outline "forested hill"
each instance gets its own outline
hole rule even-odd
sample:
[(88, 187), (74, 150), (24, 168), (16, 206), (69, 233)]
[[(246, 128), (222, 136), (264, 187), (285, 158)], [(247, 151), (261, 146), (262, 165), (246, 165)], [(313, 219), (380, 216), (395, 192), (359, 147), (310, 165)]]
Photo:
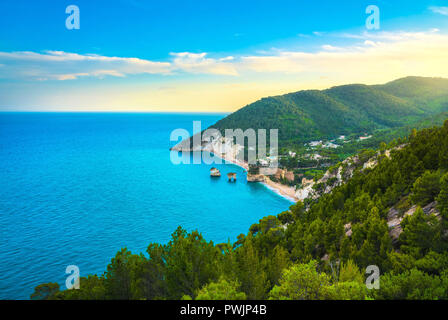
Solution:
[(246, 106), (216, 123), (212, 127), (222, 130), (228, 128), (279, 129), (280, 140), (283, 144), (308, 141), (316, 139), (329, 138), (334, 138), (341, 134), (346, 135), (353, 133), (372, 132), (377, 129), (394, 128), (410, 124), (443, 111), (448, 111), (448, 79), (438, 78), (408, 77), (393, 81), (383, 85), (370, 85), (355, 84), (334, 87), (326, 90), (306, 90), (273, 97), (264, 98)]

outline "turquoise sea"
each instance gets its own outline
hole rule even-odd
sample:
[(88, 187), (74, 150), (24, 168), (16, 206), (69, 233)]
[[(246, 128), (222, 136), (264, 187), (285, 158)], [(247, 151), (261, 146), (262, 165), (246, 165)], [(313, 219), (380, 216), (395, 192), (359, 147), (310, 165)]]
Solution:
[[(249, 226), (264, 216), (279, 213), (289, 208), (290, 202), (259, 184), (247, 184), (243, 169), (233, 165), (214, 165), (221, 170), (223, 177), (214, 180), (209, 177), (210, 164), (175, 165), (171, 163), (169, 148), (176, 143), (170, 141), (171, 130), (183, 128), (191, 132), (193, 120), (201, 120), (203, 129), (225, 116), (220, 114), (90, 113), (0, 113), (0, 299), (28, 299), (36, 285), (47, 282), (58, 282), (64, 290), (67, 265), (78, 265), (82, 276), (94, 273), (102, 274), (110, 260), (120, 248), (126, 247), (135, 253), (144, 252), (150, 242), (166, 243), (179, 224), (189, 231), (197, 229), (209, 240), (217, 242), (235, 241), (239, 233), (247, 233)], [(237, 183), (228, 183), (224, 175), (230, 171), (237, 172)]]

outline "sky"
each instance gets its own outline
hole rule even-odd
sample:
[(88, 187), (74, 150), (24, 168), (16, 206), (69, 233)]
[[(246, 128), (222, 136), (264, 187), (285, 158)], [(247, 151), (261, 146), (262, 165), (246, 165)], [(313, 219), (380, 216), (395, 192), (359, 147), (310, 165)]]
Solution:
[[(0, 111), (126, 111), (197, 112), (232, 112), (263, 97), (277, 95), (307, 89), (322, 89), (337, 85), (352, 83), (378, 84), (407, 76), (448, 77), (448, 0), (419, 1), (307, 0), (228, 0), (224, 1), (206, 0), (68, 0), (1, 0), (0, 5)], [(72, 4), (79, 8), (79, 29), (67, 29), (66, 22), (72, 12), (66, 13), (66, 8)], [(365, 13), (368, 5), (375, 5), (379, 10), (379, 29), (367, 28), (366, 21), (373, 12)]]

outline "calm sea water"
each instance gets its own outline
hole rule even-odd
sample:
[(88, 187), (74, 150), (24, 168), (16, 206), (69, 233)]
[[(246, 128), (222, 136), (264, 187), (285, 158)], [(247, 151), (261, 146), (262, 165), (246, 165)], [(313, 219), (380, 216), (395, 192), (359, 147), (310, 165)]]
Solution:
[(36, 285), (47, 282), (57, 282), (65, 289), (65, 267), (72, 264), (80, 267), (81, 276), (103, 272), (110, 260), (120, 248), (125, 247), (136, 253), (144, 252), (150, 242), (168, 242), (172, 233), (179, 224), (189, 231), (197, 229), (209, 240), (217, 242), (235, 241), (239, 233), (246, 233), (251, 225), (264, 216), (286, 210), (292, 204), (261, 185), (246, 183), (243, 170), (233, 165), (216, 165), (224, 175), (230, 171), (237, 172), (238, 183), (228, 183), (224, 176), (219, 179), (210, 179), (209, 174), (210, 165), (175, 165), (171, 163), (169, 149), (174, 143), (169, 140), (171, 130), (183, 127), (191, 132), (193, 120), (201, 120), (203, 129), (225, 116), (214, 114), (140, 114), (118, 113), (0, 113), (0, 299), (28, 299)]

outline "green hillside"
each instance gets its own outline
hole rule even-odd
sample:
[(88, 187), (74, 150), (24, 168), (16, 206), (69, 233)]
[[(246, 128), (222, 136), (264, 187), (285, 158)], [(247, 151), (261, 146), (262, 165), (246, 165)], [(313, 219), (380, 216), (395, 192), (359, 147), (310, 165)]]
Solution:
[(340, 86), (325, 90), (306, 90), (279, 96), (264, 98), (246, 106), (223, 119), (212, 126), (222, 131), (227, 128), (279, 129), (280, 142), (282, 146), (291, 145), (316, 139), (333, 138), (341, 134), (348, 135), (352, 133), (371, 132), (380, 129), (395, 128), (414, 123), (437, 113), (448, 110), (448, 79), (436, 78), (407, 77), (382, 85), (367, 86), (358, 84)]
[(386, 127), (394, 127), (403, 125), (405, 123), (419, 118), (424, 112), (412, 103), (388, 93), (365, 85), (346, 85), (332, 88), (324, 91), (324, 93), (343, 104), (349, 107), (351, 112), (357, 114), (364, 119), (366, 126), (370, 126), (374, 128), (383, 126)]
[(414, 77), (406, 77), (386, 83), (387, 84), (382, 85), (372, 86), (378, 89), (401, 98), (412, 99), (420, 97), (432, 99), (436, 98), (440, 96), (448, 96), (447, 88), (448, 90), (448, 79), (440, 78)]
[(376, 86), (378, 89), (409, 101), (419, 106), (419, 108), (427, 112), (437, 112), (446, 111), (448, 108), (448, 79), (438, 78), (410, 77), (399, 79), (383, 85)]

